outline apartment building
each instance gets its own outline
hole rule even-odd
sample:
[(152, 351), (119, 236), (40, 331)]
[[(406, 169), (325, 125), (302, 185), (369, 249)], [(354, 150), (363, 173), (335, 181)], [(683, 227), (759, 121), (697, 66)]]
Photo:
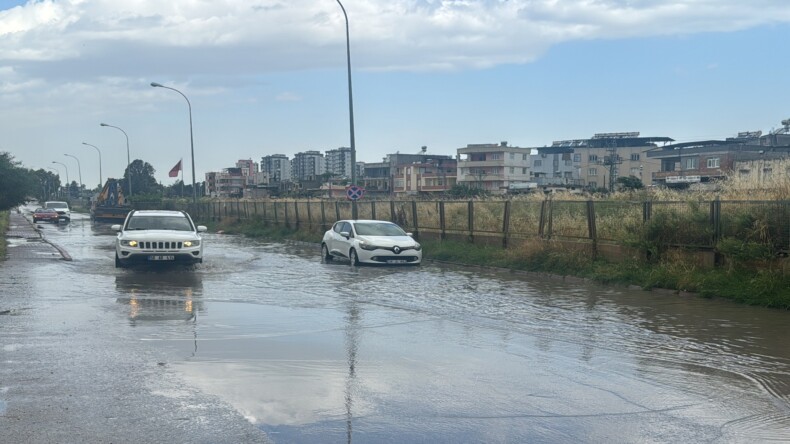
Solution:
[(762, 131), (742, 132), (735, 137), (724, 140), (708, 140), (675, 144), (653, 149), (648, 152), (648, 156), (658, 162), (660, 166), (659, 170), (653, 174), (653, 183), (673, 187), (685, 187), (695, 183), (707, 183), (725, 179), (730, 172), (736, 172), (741, 176), (751, 176), (759, 182), (764, 182), (772, 175), (775, 165), (780, 165), (782, 160), (790, 158), (790, 120), (785, 120), (786, 127), (762, 136)]
[(279, 183), (282, 182), (289, 182), (291, 178), (291, 163), (287, 155), (281, 154), (273, 154), (275, 155), (263, 156), (261, 159), (261, 171), (267, 175), (271, 182)]
[(295, 182), (310, 181), (319, 181), (326, 171), (324, 155), (318, 151), (307, 151), (296, 153), (291, 161), (291, 180)]
[(480, 188), (493, 193), (505, 193), (510, 184), (527, 182), (531, 180), (530, 169), (530, 158), (531, 148), (508, 146), (506, 141), (499, 144), (469, 144), (466, 148), (458, 148), (457, 175), (457, 184)]
[(426, 159), (420, 162), (396, 166), (394, 175), (393, 192), (397, 195), (427, 195), (444, 192), (453, 187), (457, 182), (457, 161), (454, 159), (443, 157), (435, 159)]
[(351, 148), (345, 147), (341, 147), (336, 149), (326, 151), (324, 157), (326, 172), (330, 174), (337, 179), (350, 179), (352, 174), (351, 152)]

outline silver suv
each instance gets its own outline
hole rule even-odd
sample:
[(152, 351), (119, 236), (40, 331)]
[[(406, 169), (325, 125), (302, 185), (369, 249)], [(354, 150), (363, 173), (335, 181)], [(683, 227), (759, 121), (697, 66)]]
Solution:
[(115, 248), (115, 266), (120, 268), (133, 264), (163, 264), (172, 263), (191, 264), (202, 263), (203, 257), (203, 241), (200, 234), (206, 231), (206, 227), (201, 225), (196, 226), (189, 215), (183, 211), (155, 210), (132, 210), (128, 214), (123, 225), (113, 225), (112, 229), (118, 232)]

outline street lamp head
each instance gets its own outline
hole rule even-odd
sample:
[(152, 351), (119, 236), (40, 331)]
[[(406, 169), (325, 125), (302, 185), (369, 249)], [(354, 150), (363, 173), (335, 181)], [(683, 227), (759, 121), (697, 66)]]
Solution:
[(108, 124), (104, 123), (100, 123), (100, 126), (110, 126)]
[(150, 86), (155, 87), (163, 87), (163, 85), (159, 83), (155, 82), (151, 82), (150, 85)]

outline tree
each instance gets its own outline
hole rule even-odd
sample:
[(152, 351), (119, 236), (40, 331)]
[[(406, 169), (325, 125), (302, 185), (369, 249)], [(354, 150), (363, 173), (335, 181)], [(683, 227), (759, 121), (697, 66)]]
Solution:
[(136, 159), (129, 165), (125, 171), (122, 184), (125, 195), (129, 196), (128, 183), (131, 176), (132, 190), (134, 196), (141, 195), (161, 195), (160, 187), (154, 176), (155, 170), (150, 164), (139, 159)]
[(617, 177), (617, 183), (619, 188), (625, 190), (638, 190), (644, 188), (642, 181), (638, 178), (634, 176), (630, 176), (626, 177)]
[(479, 187), (471, 187), (467, 185), (463, 184), (456, 184), (445, 193), (452, 197), (461, 198), (478, 197), (487, 196), (489, 193), (485, 190)]
[(40, 170), (32, 171), (32, 173), (39, 186), (36, 190), (34, 195), (39, 201), (43, 202), (49, 200), (56, 195), (61, 186), (60, 180), (59, 176), (43, 169), (38, 169)]
[(0, 210), (7, 210), (24, 203), (36, 194), (38, 183), (31, 171), (20, 167), (20, 163), (14, 160), (10, 153), (6, 152), (0, 152)]

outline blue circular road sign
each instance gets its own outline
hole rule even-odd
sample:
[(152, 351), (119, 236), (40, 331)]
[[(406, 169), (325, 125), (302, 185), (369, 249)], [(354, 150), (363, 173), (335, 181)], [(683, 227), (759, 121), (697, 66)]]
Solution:
[(356, 185), (351, 185), (346, 188), (346, 192), (348, 200), (357, 200), (362, 198), (364, 194), (365, 190), (361, 187)]

